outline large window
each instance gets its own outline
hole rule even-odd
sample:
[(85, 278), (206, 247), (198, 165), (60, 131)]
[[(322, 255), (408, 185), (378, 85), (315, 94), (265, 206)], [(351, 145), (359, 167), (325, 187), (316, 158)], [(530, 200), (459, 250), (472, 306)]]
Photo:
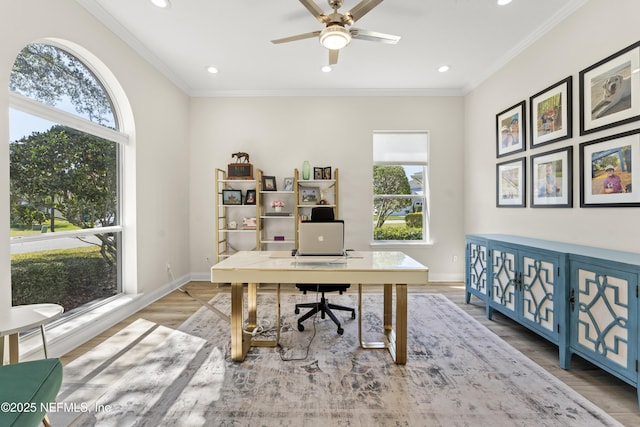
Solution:
[(91, 69), (77, 57), (63, 49), (49, 44), (35, 43), (25, 47), (16, 58), (10, 78), (10, 211), (12, 305), (48, 302), (62, 304), (67, 313), (76, 312), (121, 292), (121, 243), (122, 239), (120, 193), (121, 146), (128, 138), (118, 130), (118, 122), (108, 93)]
[(373, 137), (373, 242), (405, 243), (412, 242), (427, 242), (429, 238), (428, 227), (428, 132), (375, 132)]

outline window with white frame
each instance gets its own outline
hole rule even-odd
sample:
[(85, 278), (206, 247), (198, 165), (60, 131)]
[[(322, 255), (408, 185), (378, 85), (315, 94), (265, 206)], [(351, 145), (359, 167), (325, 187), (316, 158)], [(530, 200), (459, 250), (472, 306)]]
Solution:
[(427, 131), (375, 131), (373, 137), (373, 241), (380, 243), (384, 242), (395, 243), (403, 242), (408, 243), (427, 242), (429, 238), (428, 203), (428, 152), (429, 136)]
[(121, 214), (121, 145), (127, 142), (127, 136), (118, 130), (118, 123), (109, 94), (100, 80), (87, 64), (63, 48), (45, 43), (34, 43), (26, 46), (18, 55), (13, 65), (10, 82), (10, 133), (9, 148), (12, 305), (47, 302), (62, 304), (66, 313), (76, 312), (121, 292), (121, 243), (122, 239)]

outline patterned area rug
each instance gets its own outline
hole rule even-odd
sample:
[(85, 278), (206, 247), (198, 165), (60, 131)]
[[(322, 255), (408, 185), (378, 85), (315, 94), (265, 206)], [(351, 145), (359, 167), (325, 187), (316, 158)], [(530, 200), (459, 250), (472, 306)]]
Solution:
[[(316, 296), (289, 294), (282, 296), (281, 348), (253, 348), (243, 363), (230, 361), (229, 323), (203, 307), (176, 331), (156, 327), (145, 321), (138, 322), (84, 356), (65, 367), (65, 381), (58, 401), (87, 407), (50, 414), (53, 425), (97, 426), (303, 426), (569, 426), (615, 426), (619, 423), (503, 341), (440, 294), (409, 294), (408, 363), (404, 366), (395, 365), (386, 350), (364, 350), (359, 348), (357, 320), (351, 320), (347, 312), (338, 312), (346, 332), (340, 337), (330, 319), (307, 319), (304, 332), (298, 332), (293, 307), (295, 303), (312, 300)], [(382, 295), (364, 295), (365, 340), (381, 340)], [(267, 315), (275, 300), (274, 294), (259, 295), (259, 317), (267, 335), (271, 333)], [(226, 313), (230, 313), (230, 295), (221, 293), (211, 301), (214, 306)], [(333, 303), (357, 307), (357, 295), (330, 296)]]

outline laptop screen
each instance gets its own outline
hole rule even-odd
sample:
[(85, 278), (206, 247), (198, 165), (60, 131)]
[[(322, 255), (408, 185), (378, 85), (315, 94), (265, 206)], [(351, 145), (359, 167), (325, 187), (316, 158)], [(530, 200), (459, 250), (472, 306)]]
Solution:
[(341, 220), (327, 222), (302, 221), (299, 226), (299, 240), (298, 255), (305, 256), (309, 255), (344, 256), (344, 222)]

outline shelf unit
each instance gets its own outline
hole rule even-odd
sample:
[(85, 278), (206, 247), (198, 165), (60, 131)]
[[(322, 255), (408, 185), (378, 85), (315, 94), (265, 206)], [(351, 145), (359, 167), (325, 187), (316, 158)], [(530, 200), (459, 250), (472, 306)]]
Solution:
[[(260, 250), (292, 250), (296, 245), (294, 221), (296, 217), (295, 210), (295, 190), (284, 190), (270, 191), (264, 190), (262, 183), (263, 171), (259, 171), (258, 175), (259, 213), (258, 211), (259, 225), (259, 246)], [(280, 200), (284, 201), (285, 205), (282, 212), (276, 213), (270, 204), (275, 200)], [(276, 240), (276, 236), (281, 236), (284, 240)], [(293, 187), (295, 189), (295, 177)]]
[[(239, 250), (253, 250), (259, 247), (260, 223), (259, 218), (260, 194), (257, 186), (258, 180), (228, 179), (226, 171), (219, 169), (215, 169), (215, 191), (216, 197), (215, 206), (216, 264)], [(236, 205), (224, 205), (223, 200), (223, 190), (240, 190), (242, 194), (242, 204)], [(243, 218), (256, 218), (256, 229), (242, 229)], [(245, 201), (247, 190), (256, 190), (256, 204), (246, 205)], [(233, 220), (237, 225), (237, 229), (230, 229), (229, 225)], [(257, 170), (257, 175), (261, 176), (261, 171)]]
[[(339, 219), (339, 170), (337, 168), (333, 170), (333, 175), (332, 179), (315, 180), (300, 180), (298, 168), (294, 170), (294, 188), (295, 192), (294, 197), (295, 204), (294, 215), (296, 217), (294, 235), (296, 236), (295, 243), (295, 248), (298, 249), (298, 227), (300, 222), (305, 219), (310, 219), (311, 212), (312, 208), (321, 206), (334, 208), (335, 217)], [(318, 192), (315, 204), (312, 200), (306, 201), (305, 194), (313, 194)]]

